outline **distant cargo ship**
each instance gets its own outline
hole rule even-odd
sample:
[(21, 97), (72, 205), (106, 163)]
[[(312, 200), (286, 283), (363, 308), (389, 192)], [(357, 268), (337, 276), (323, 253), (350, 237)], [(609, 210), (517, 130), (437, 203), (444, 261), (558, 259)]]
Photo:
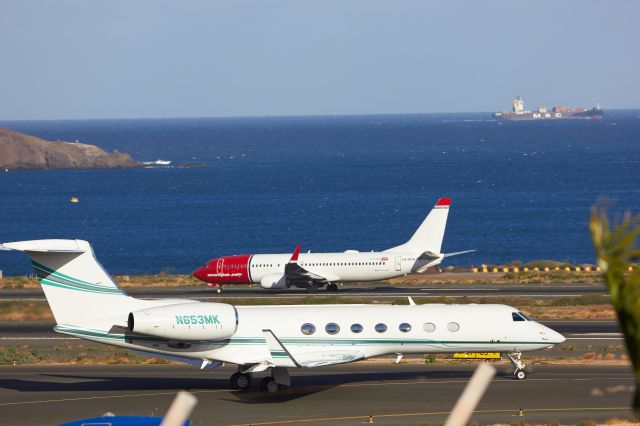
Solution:
[(496, 112), (492, 114), (493, 118), (499, 120), (546, 120), (579, 119), (602, 119), (605, 111), (598, 106), (590, 109), (584, 108), (572, 108), (558, 105), (549, 110), (544, 106), (539, 107), (537, 111), (524, 111), (524, 103), (521, 97), (517, 96), (513, 101), (512, 112)]

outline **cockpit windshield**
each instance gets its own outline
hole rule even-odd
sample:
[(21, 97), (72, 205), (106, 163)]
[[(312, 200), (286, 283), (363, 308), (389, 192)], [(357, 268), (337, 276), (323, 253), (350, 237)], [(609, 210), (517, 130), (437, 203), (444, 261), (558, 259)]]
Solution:
[(528, 316), (521, 312), (513, 312), (512, 315), (512, 320), (515, 321), (533, 321)]
[(532, 319), (522, 312), (520, 311), (517, 313), (528, 321), (533, 321)]

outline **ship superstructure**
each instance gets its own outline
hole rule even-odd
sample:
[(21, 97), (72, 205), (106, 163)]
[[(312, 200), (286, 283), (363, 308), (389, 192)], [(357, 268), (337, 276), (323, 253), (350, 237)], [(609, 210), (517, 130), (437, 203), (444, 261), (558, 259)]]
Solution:
[(496, 112), (492, 114), (493, 118), (499, 120), (547, 120), (570, 119), (602, 119), (604, 115), (604, 110), (598, 105), (590, 109), (584, 108), (572, 108), (560, 105), (555, 106), (549, 111), (546, 106), (540, 106), (537, 111), (529, 111), (524, 109), (524, 101), (520, 96), (516, 96), (512, 102), (512, 111)]

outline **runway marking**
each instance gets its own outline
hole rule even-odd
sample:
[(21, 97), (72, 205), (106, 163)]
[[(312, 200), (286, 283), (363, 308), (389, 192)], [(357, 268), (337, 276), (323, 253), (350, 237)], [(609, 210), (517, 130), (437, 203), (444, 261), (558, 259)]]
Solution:
[(592, 333), (572, 333), (569, 335), (576, 336), (607, 336), (622, 337), (623, 335), (622, 333), (616, 332), (607, 333), (607, 332), (600, 333), (594, 332), (590, 332)]
[[(0, 406), (6, 406), (27, 405), (66, 402), (71, 402), (87, 400), (95, 400), (144, 397), (170, 395), (174, 395), (178, 392), (176, 391), (149, 393), (83, 397), (43, 400), (0, 403)], [(392, 385), (399, 386), (429, 384), (469, 383), (467, 379), (454, 380), (432, 381), (426, 380), (422, 381), (400, 382), (387, 382), (357, 383), (337, 384), (339, 385), (309, 386), (312, 387), (332, 388), (351, 387), (380, 386)], [(530, 378), (526, 381), (584, 381), (607, 380), (618, 380), (623, 379), (636, 380), (632, 377), (595, 377), (591, 378), (575, 378), (571, 379), (537, 378)], [(219, 393), (230, 392), (230, 389), (217, 389), (213, 390), (202, 390), (188, 391), (194, 394), (209, 393)], [(500, 383), (519, 383), (521, 382), (510, 379), (508, 380), (500, 380)], [(250, 423), (255, 425), (264, 424), (276, 424), (278, 423), (265, 423)], [(334, 420), (342, 418), (326, 419), (329, 420)], [(24, 374), (37, 374), (35, 373), (21, 373)], [(306, 387), (300, 387), (297, 389), (303, 389)], [(296, 421), (284, 421), (291, 423)], [(358, 416), (354, 418), (359, 418), (364, 416)], [(79, 375), (79, 379), (84, 378)], [(319, 421), (317, 420), (307, 420), (310, 421)], [(16, 375), (22, 374), (18, 372)]]
[(621, 340), (623, 339), (621, 335), (620, 337), (585, 337), (575, 338), (569, 337), (565, 339), (567, 340)]
[[(447, 415), (451, 413), (450, 411), (437, 411), (435, 412), (399, 413), (350, 416), (332, 417), (306, 419), (286, 420), (279, 420), (263, 422), (256, 422), (233, 424), (229, 426), (245, 426), (272, 425), (298, 423), (307, 423), (362, 419), (367, 421), (371, 415), (375, 421), (376, 418), (399, 417), (422, 416)], [(630, 410), (630, 407), (590, 407), (568, 408), (528, 408), (526, 412), (561, 412), (584, 411), (603, 411), (626, 410)], [(517, 413), (517, 409), (507, 409), (475, 410), (473, 414), (480, 414)]]

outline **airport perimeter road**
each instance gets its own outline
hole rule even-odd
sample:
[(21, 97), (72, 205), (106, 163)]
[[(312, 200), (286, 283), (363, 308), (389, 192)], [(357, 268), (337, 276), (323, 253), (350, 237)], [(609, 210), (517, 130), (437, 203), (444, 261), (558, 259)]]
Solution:
[[(0, 367), (0, 416), (3, 424), (37, 425), (54, 424), (111, 412), (118, 414), (141, 415), (164, 414), (177, 391), (184, 389), (192, 391), (199, 401), (192, 416), (193, 425), (285, 424), (360, 425), (372, 415), (376, 424), (391, 425), (416, 425), (443, 421), (472, 374), (473, 366), (445, 365), (406, 365), (356, 363), (345, 365), (293, 372), (292, 387), (275, 394), (268, 394), (255, 390), (244, 392), (228, 390), (227, 379), (234, 370), (231, 366), (201, 371), (193, 367), (157, 366), (68, 366)], [(629, 366), (538, 366), (524, 382), (511, 379), (509, 366), (500, 363), (498, 376), (494, 379), (472, 419), (481, 423), (511, 423), (518, 420), (544, 423), (553, 419), (565, 424), (587, 419), (600, 420), (631, 417), (629, 408), (634, 382)], [(516, 417), (522, 407), (525, 416)]]
[[(127, 293), (133, 296), (143, 298), (187, 298), (211, 301), (223, 297), (237, 298), (250, 297), (274, 297), (281, 298), (324, 297), (329, 296), (379, 299), (383, 300), (409, 296), (416, 297), (520, 297), (578, 297), (584, 295), (607, 295), (606, 290), (602, 284), (540, 285), (458, 285), (454, 284), (398, 286), (385, 286), (378, 283), (374, 284), (345, 285), (341, 287), (338, 292), (327, 292), (323, 290), (313, 294), (308, 293), (303, 289), (275, 290), (266, 290), (259, 287), (237, 286), (228, 286), (220, 296), (208, 286), (156, 288), (151, 287), (145, 288), (138, 287), (126, 289)], [(0, 290), (0, 300), (45, 300), (43, 289), (4, 289)]]

